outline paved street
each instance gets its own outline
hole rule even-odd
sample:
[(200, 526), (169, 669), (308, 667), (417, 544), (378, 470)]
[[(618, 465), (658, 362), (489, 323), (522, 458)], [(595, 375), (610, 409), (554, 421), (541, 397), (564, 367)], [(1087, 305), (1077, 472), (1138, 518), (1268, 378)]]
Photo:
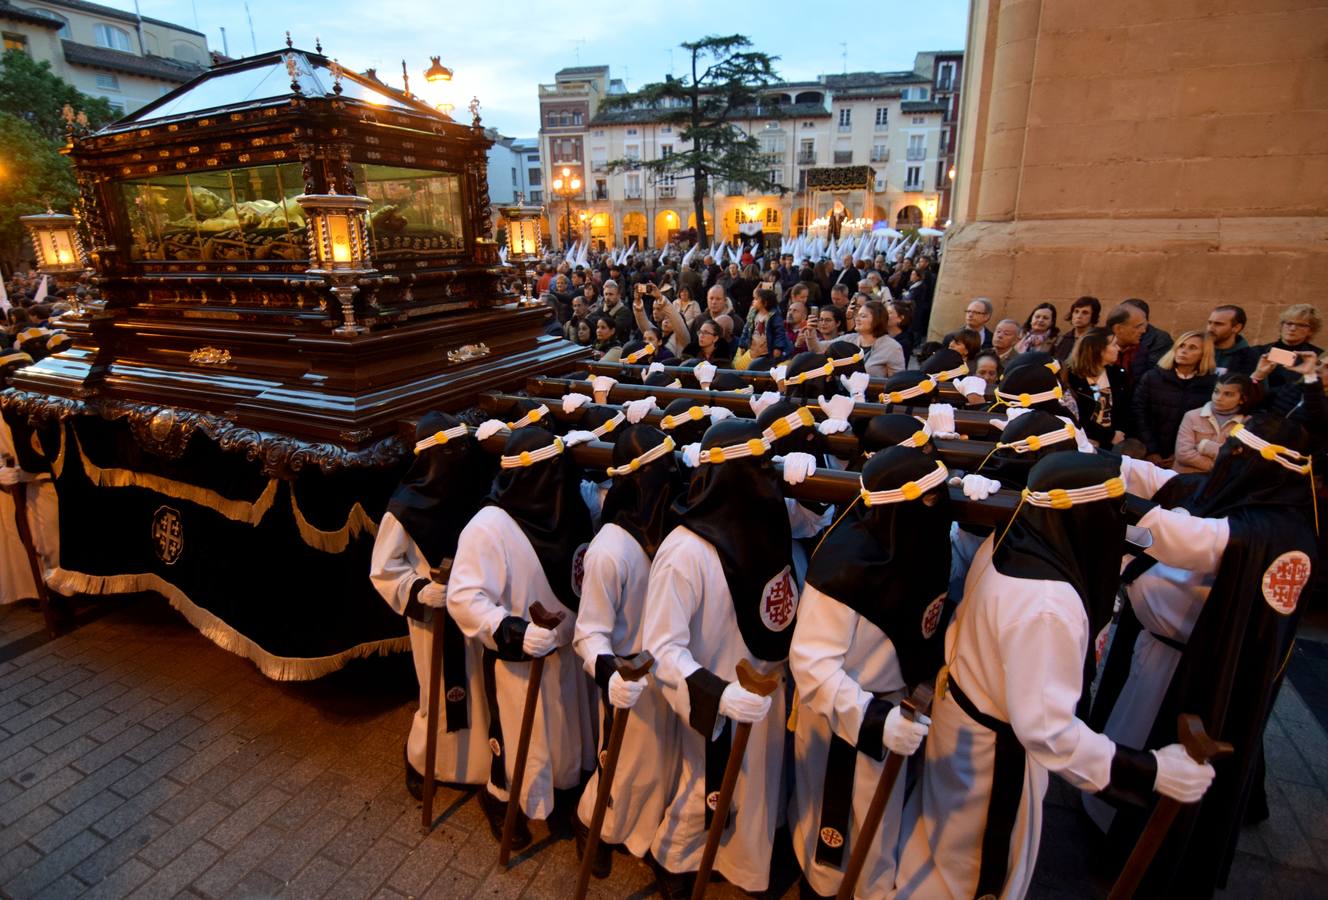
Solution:
[[(571, 838), (534, 825), (536, 842), (508, 873), (496, 869), (497, 847), (471, 794), (443, 790), (440, 796), (441, 824), (425, 839), (418, 829), (419, 808), (402, 785), (402, 744), (412, 707), (412, 674), (406, 657), (365, 661), (316, 683), (278, 684), (261, 677), (250, 664), (211, 645), (158, 598), (134, 597), (80, 606), (78, 629), (54, 641), (46, 641), (31, 607), (0, 608), (0, 897), (460, 897), (568, 897), (576, 874)], [(1284, 689), (1268, 737), (1270, 821), (1245, 833), (1229, 897), (1321, 897), (1328, 869), (1328, 736), (1296, 686), (1322, 704), (1323, 645), (1308, 644), (1312, 652)], [(1072, 792), (1054, 781), (1034, 898), (1104, 896), (1110, 877), (1094, 875)], [(619, 854), (610, 880), (592, 884), (592, 897), (648, 897), (654, 891), (647, 867)], [(796, 898), (787, 870), (779, 889)], [(729, 888), (711, 896), (742, 896)]]

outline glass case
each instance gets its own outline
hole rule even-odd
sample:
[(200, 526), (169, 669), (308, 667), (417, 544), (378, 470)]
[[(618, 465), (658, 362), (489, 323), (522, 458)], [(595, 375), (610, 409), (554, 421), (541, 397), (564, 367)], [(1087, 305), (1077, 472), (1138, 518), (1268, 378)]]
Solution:
[[(303, 180), (299, 163), (156, 176), (122, 181), (116, 185), (120, 207), (130, 232), (130, 258), (137, 261), (305, 261), (309, 258), (306, 221), (295, 198), (303, 191)], [(424, 252), (460, 252), (465, 249), (464, 210), (460, 174), (369, 164), (354, 164), (356, 185), (373, 203), (369, 211), (369, 226), (374, 254), (387, 257)]]

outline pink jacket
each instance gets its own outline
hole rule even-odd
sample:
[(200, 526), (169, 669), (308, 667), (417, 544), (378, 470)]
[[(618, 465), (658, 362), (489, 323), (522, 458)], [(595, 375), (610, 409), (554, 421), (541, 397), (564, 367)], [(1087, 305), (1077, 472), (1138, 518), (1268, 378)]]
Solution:
[(1240, 414), (1232, 416), (1220, 429), (1209, 402), (1200, 408), (1187, 411), (1181, 421), (1176, 440), (1174, 470), (1180, 473), (1207, 472), (1211, 470), (1220, 447), (1230, 435), (1235, 425), (1244, 422), (1247, 417)]

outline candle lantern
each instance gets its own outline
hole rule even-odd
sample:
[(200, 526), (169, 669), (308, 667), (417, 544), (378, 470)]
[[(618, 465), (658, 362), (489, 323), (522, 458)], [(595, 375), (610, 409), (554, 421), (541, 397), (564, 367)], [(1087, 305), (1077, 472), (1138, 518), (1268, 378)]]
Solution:
[(516, 266), (522, 274), (522, 279), (528, 295), (532, 287), (526, 282), (533, 264), (539, 258), (541, 246), (541, 235), (540, 220), (543, 214), (543, 207), (526, 205), (523, 196), (518, 193), (516, 205), (499, 207), (500, 213), (506, 221), (508, 262)]
[[(38, 272), (55, 277), (58, 283), (60, 276), (83, 275), (89, 272), (87, 258), (77, 228), (77, 219), (72, 215), (56, 213), (49, 208), (44, 214), (21, 216), (20, 220), (28, 231), (33, 245)], [(73, 317), (83, 317), (83, 309), (77, 297), (70, 291), (70, 301), (73, 307), (72, 313)]]
[(374, 273), (367, 230), (367, 213), (372, 201), (367, 197), (335, 194), (302, 194), (295, 198), (302, 209), (309, 224), (310, 262), (308, 273), (322, 276), (338, 300), (344, 323), (334, 330), (334, 334), (346, 336), (362, 333), (365, 329), (355, 322), (354, 299), (360, 279)]

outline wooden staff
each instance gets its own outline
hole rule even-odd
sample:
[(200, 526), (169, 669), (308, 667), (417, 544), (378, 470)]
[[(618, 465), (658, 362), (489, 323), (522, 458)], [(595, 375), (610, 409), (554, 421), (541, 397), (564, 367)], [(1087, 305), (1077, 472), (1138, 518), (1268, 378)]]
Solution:
[[(435, 789), (435, 770), (437, 755), (442, 660), (444, 640), (444, 618), (447, 614), (445, 609), (434, 609), (431, 618), (430, 658), (427, 691), (428, 699), (426, 717), (425, 778), (422, 790), (422, 828), (426, 833), (433, 825), (433, 804)], [(431, 569), (430, 575), (432, 582), (446, 586), (454, 560), (446, 558), (440, 566)]]
[[(12, 498), (15, 509), (16, 530), (27, 557), (34, 586), (46, 629), (50, 637), (57, 637), (60, 630), (58, 617), (52, 603), (51, 596), (44, 582), (43, 570), (36, 549), (28, 518), (26, 484), (20, 483), (5, 488)], [(16, 467), (16, 461), (6, 454), (1, 460), (6, 467)]]
[[(837, 900), (848, 900), (852, 897), (864, 866), (869, 849), (873, 844), (884, 814), (885, 808), (901, 770), (904, 758), (901, 754), (887, 753), (883, 769), (873, 795), (861, 829), (854, 846), (837, 895)], [(926, 716), (930, 714), (934, 691), (930, 684), (924, 683), (916, 687), (912, 693), (901, 702), (902, 715), (915, 722), (919, 715)]]
[[(499, 864), (506, 868), (509, 862), (523, 783), (534, 719), (544, 667), (545, 656), (532, 659), (513, 773), (509, 786), (509, 797), (500, 846)], [(556, 629), (566, 616), (563, 612), (551, 612), (537, 602), (530, 607), (530, 619), (533, 624), (551, 630)]]
[[(735, 728), (729, 755), (692, 894), (692, 900), (700, 900), (704, 897), (718, 850), (752, 728), (752, 723), (738, 723)], [(780, 677), (775, 673), (762, 675), (744, 658), (737, 665), (737, 681), (743, 689), (762, 696), (769, 696), (780, 686)]]
[[(1109, 895), (1109, 900), (1127, 900), (1134, 896), (1183, 804), (1169, 797), (1160, 797), (1143, 832)], [(1178, 739), (1193, 760), (1202, 764), (1233, 753), (1232, 744), (1212, 739), (1207, 733), (1199, 717), (1192, 714), (1180, 714), (1177, 725)]]
[[(602, 826), (624, 737), (630, 709), (616, 709), (614, 713), (609, 743), (602, 762), (596, 797), (574, 894), (574, 900), (583, 900), (587, 891), (593, 860), (599, 844)], [(616, 672), (626, 681), (638, 681), (650, 671), (654, 663), (653, 656), (646, 650), (627, 658), (618, 658), (615, 662)]]

